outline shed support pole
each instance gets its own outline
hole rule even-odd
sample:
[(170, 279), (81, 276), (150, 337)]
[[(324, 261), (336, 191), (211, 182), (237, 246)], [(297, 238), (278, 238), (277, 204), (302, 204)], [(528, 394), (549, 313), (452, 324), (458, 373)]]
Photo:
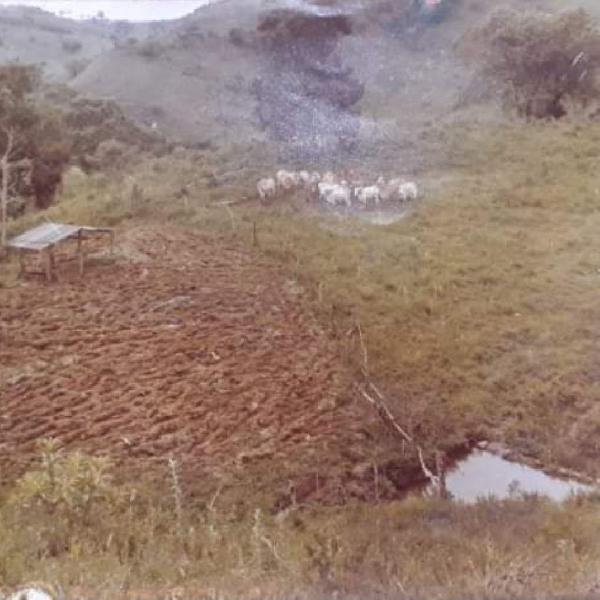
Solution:
[(21, 250), (19, 250), (19, 278), (23, 278), (25, 275), (25, 259), (24, 252), (21, 248)]
[(51, 251), (51, 247), (48, 247), (45, 251), (45, 258), (46, 282), (50, 282), (52, 277), (52, 273), (53, 259)]
[(82, 234), (81, 229), (78, 233), (77, 242), (78, 261), (79, 267), (79, 273), (82, 278), (84, 271), (84, 259)]

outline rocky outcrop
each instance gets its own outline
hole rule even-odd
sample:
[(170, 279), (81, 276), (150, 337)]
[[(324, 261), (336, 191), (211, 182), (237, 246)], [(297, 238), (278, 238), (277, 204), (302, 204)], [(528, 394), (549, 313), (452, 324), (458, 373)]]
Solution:
[(324, 16), (285, 10), (276, 10), (266, 14), (258, 24), (258, 40), (263, 69), (254, 86), (259, 117), (262, 126), (277, 140), (292, 143), (296, 154), (303, 157), (318, 156), (351, 148), (358, 134), (359, 120), (355, 107), (364, 93), (364, 85), (353, 76), (352, 69), (344, 65), (339, 46), (340, 37), (351, 34), (351, 21), (343, 16)]

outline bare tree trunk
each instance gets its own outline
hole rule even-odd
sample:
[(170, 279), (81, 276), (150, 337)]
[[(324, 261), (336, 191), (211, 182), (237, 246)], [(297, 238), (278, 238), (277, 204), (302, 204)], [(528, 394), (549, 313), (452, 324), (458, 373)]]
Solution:
[(6, 247), (7, 241), (7, 225), (8, 213), (7, 209), (8, 205), (8, 194), (10, 171), (10, 165), (9, 160), (13, 145), (13, 135), (11, 131), (6, 131), (7, 139), (6, 149), (0, 161), (0, 172), (2, 179), (2, 185), (0, 195), (0, 244), (2, 247)]
[(8, 158), (5, 154), (0, 162), (0, 168), (2, 180), (2, 184), (0, 197), (1, 213), (1, 243), (2, 247), (5, 247), (7, 243), (7, 217), (8, 195), (8, 188), (9, 166)]

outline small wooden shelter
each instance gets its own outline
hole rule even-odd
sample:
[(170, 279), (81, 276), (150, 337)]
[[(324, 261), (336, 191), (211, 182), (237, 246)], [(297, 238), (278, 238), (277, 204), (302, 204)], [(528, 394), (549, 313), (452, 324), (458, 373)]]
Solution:
[(25, 254), (30, 253), (44, 254), (44, 272), (48, 282), (53, 278), (55, 267), (55, 259), (54, 250), (56, 246), (69, 240), (77, 240), (77, 257), (80, 275), (83, 275), (85, 262), (84, 241), (90, 237), (105, 235), (109, 237), (110, 243), (110, 252), (112, 256), (114, 249), (114, 233), (113, 229), (54, 223), (45, 223), (27, 231), (8, 242), (8, 247), (19, 252), (21, 275), (25, 274)]

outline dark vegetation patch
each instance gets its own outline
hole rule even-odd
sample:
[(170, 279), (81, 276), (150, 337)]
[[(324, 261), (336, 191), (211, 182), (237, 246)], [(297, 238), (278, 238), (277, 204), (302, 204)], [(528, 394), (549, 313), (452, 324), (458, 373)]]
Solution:
[(600, 33), (596, 21), (583, 10), (567, 12), (556, 16), (501, 10), (490, 19), (488, 23), (468, 35), (463, 44), (463, 53), (476, 67), (480, 75), (496, 88), (507, 109), (516, 111), (520, 117), (560, 119), (570, 112), (580, 111), (590, 106), (597, 107), (600, 90), (599, 66), (600, 56)]
[(159, 153), (166, 151), (168, 146), (161, 138), (140, 128), (124, 115), (122, 110), (117, 103), (105, 100), (99, 100), (87, 98), (74, 97), (64, 109), (64, 118), (66, 126), (69, 130), (73, 143), (72, 161), (86, 169), (90, 169), (115, 166), (111, 164), (103, 164), (102, 156), (97, 155), (97, 150), (107, 149), (107, 145), (120, 146), (123, 150), (132, 149), (143, 152)]

